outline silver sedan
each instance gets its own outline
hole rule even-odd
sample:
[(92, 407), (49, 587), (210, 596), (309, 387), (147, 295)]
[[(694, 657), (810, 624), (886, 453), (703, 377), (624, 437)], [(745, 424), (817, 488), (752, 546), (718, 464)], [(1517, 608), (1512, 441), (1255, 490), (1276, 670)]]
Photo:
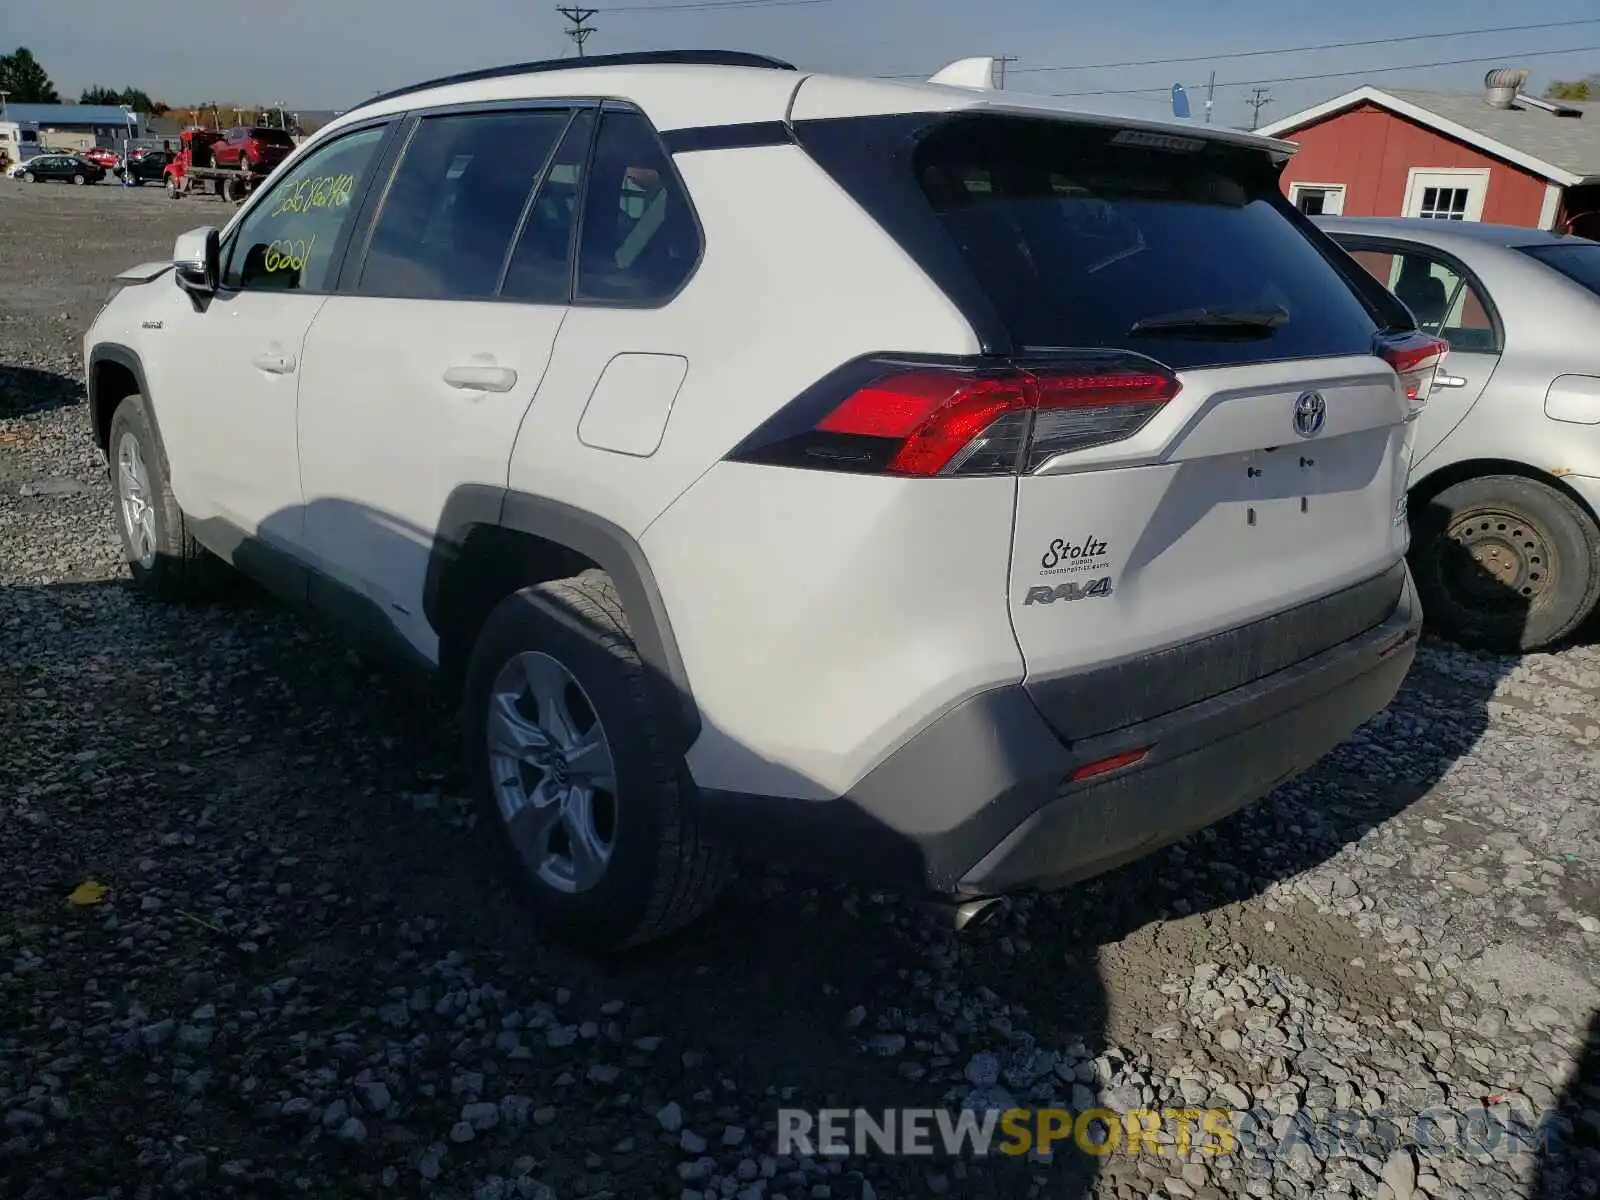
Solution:
[(1511, 652), (1546, 648), (1575, 632), (1600, 597), (1600, 242), (1536, 230), (1453, 220), (1321, 217), (1315, 223), (1407, 306), (1423, 329), (1445, 339), (1450, 346), (1418, 423), (1409, 485), (1413, 570), (1430, 625), (1464, 644)]

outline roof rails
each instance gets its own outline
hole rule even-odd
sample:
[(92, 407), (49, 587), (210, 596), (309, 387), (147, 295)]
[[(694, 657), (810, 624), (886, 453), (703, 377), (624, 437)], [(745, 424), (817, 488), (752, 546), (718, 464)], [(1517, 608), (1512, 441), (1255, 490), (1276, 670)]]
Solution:
[(794, 64), (768, 56), (738, 51), (709, 50), (705, 51), (651, 51), (618, 53), (570, 59), (542, 60), (475, 70), (429, 80), (375, 96), (349, 109), (346, 113), (409, 94), (438, 87), (525, 74), (615, 66), (688, 65), (741, 67), (796, 71)]

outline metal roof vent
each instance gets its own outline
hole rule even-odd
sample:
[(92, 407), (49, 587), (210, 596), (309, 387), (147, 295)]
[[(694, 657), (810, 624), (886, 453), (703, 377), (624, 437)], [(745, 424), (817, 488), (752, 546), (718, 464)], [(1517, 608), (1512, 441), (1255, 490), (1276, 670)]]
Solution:
[(1490, 71), (1485, 75), (1486, 102), (1489, 106), (1501, 109), (1509, 109), (1513, 107), (1520, 89), (1527, 83), (1530, 74), (1526, 69), (1499, 68)]

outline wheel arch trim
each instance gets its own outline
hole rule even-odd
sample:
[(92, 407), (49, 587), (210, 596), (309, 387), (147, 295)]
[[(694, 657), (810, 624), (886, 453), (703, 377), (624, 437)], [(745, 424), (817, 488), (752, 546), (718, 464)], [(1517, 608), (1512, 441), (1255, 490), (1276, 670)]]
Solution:
[(1516, 460), (1485, 457), (1461, 459), (1441, 464), (1420, 478), (1408, 483), (1407, 494), (1413, 504), (1432, 498), (1453, 485), (1472, 479), (1498, 475), (1513, 476), (1544, 484), (1565, 495), (1579, 506), (1600, 529), (1600, 514), (1588, 496), (1567, 482), (1567, 472), (1556, 473)]
[(102, 363), (112, 363), (129, 371), (135, 381), (137, 392), (145, 401), (145, 410), (161, 453), (165, 459), (165, 444), (140, 357), (136, 351), (120, 343), (104, 342), (95, 345), (90, 352), (85, 387), (89, 408), (92, 434), (97, 445), (104, 452), (109, 453), (109, 436), (113, 411), (102, 411), (102, 400), (97, 394), (96, 367)]
[(668, 720), (680, 753), (687, 750), (699, 736), (701, 721), (666, 607), (646, 556), (635, 538), (607, 519), (552, 499), (520, 491), (483, 485), (463, 485), (450, 494), (444, 506), (431, 551), (424, 584), (423, 611), (432, 628), (443, 637), (450, 624), (444, 584), (473, 530), (488, 527), (535, 537), (571, 550), (595, 563), (612, 578), (626, 611), (630, 630), (647, 675), (647, 684)]

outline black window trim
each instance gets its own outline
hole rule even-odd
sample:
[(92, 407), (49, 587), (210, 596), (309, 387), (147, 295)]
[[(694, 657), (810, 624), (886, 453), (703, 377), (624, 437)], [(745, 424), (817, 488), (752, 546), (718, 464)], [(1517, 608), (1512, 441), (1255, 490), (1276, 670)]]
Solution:
[[(391, 114), (353, 124), (307, 148), (303, 161), (348, 138), (375, 129), (383, 130), (372, 160), (373, 167), (354, 202), (355, 218), (346, 225), (332, 251), (333, 264), (323, 288), (270, 293), (277, 295), (329, 296), (338, 293), (343, 274), (347, 269), (352, 236), (360, 226), (375, 180), (386, 172), (399, 121)], [(289, 179), (289, 173), (275, 171), (266, 184), (257, 190), (232, 223), (221, 246), (219, 293), (232, 296), (252, 289), (224, 286), (241, 231), (246, 221)]]
[(529, 218), (553, 167), (563, 144), (582, 114), (594, 111), (596, 116), (588, 131), (582, 155), (583, 163), (578, 174), (579, 186), (586, 185), (589, 165), (593, 152), (596, 132), (599, 125), (599, 106), (585, 105), (570, 109), (567, 122), (556, 138), (527, 195), (507, 247), (496, 282), (495, 299), (507, 303), (568, 307), (572, 305), (575, 274), (573, 261), (577, 250), (576, 231), (581, 223), (586, 187), (578, 193), (573, 222), (568, 234), (566, 286), (562, 298), (555, 302), (545, 302), (524, 297), (504, 297), (503, 291)]
[(1397, 254), (1416, 254), (1434, 259), (1454, 272), (1469, 286), (1475, 289), (1490, 322), (1493, 335), (1493, 346), (1491, 350), (1461, 349), (1460, 353), (1484, 353), (1503, 354), (1505, 345), (1503, 322), (1492, 295), (1479, 276), (1459, 257), (1429, 244), (1392, 236), (1332, 231), (1324, 232), (1347, 252), (1369, 251)]
[[(556, 154), (580, 111), (598, 108), (598, 101), (555, 98), (471, 102), (436, 106), (408, 111), (393, 118), (401, 129), (381, 170), (382, 185), (363, 209), (354, 225), (336, 294), (368, 298), (448, 303), (452, 302), (542, 304), (537, 301), (504, 298), (499, 294), (530, 207), (544, 182)], [(423, 121), (429, 118), (540, 110), (568, 112), (568, 119), (530, 188), (502, 264), (494, 295), (472, 298), (397, 296), (359, 290), (371, 247), (371, 239), (405, 157)], [(567, 298), (562, 304), (570, 304), (573, 277), (569, 251)], [(585, 156), (592, 152), (593, 131)]]
[[(705, 257), (706, 235), (690, 191), (660, 130), (639, 105), (624, 99), (592, 95), (509, 100), (477, 101), (426, 106), (384, 118), (405, 128), (379, 169), (384, 181), (381, 191), (356, 217), (334, 294), (381, 298), (376, 294), (355, 291), (365, 265), (373, 227), (417, 126), (427, 117), (544, 109), (570, 109), (570, 121), (556, 142), (556, 151), (580, 112), (594, 109), (597, 115), (590, 131), (580, 181), (582, 186), (577, 213), (569, 239), (566, 308), (661, 310), (675, 301), (697, 276)], [(676, 288), (666, 296), (649, 300), (610, 300), (580, 297), (577, 288), (577, 273), (583, 223), (588, 206), (590, 172), (604, 117), (607, 111), (630, 113), (641, 118), (656, 140), (671, 177), (684, 200), (696, 233), (696, 259)], [(499, 295), (527, 215), (527, 205), (535, 200), (553, 160), (553, 150), (528, 195), (494, 296), (471, 299), (403, 297), (433, 303), (498, 303), (545, 306), (541, 302)]]

